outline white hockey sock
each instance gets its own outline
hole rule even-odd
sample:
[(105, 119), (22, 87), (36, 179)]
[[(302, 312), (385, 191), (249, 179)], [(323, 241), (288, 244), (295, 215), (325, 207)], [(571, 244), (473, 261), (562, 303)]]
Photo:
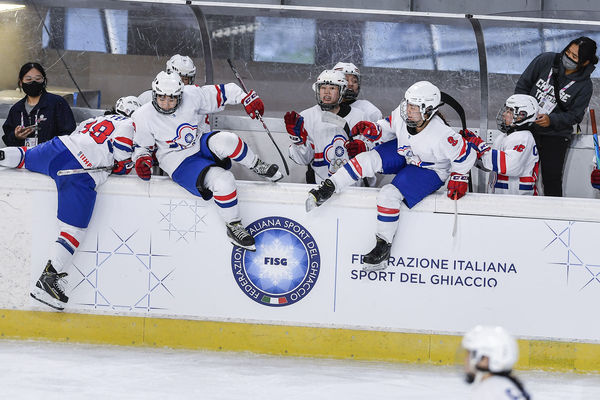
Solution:
[(240, 215), (237, 197), (237, 193), (235, 179), (232, 173), (219, 167), (211, 167), (206, 174), (204, 181), (204, 186), (213, 192), (213, 198), (217, 208), (218, 212), (225, 222), (228, 223), (240, 220)]
[(341, 191), (344, 187), (350, 186), (360, 179), (366, 177), (374, 177), (376, 172), (381, 170), (382, 166), (382, 162), (379, 154), (375, 151), (367, 151), (359, 154), (347, 163), (329, 178), (334, 182), (337, 192)]
[(257, 158), (256, 154), (252, 150), (241, 138), (234, 133), (226, 131), (220, 131), (212, 136), (208, 142), (209, 147), (212, 152), (222, 159), (227, 158), (240, 163), (248, 168), (252, 168), (256, 164)]
[(388, 183), (387, 185), (383, 186), (377, 197), (377, 209), (378, 213), (377, 218), (377, 235), (391, 244), (396, 232), (399, 218), (400, 204), (404, 197), (396, 187)]
[(1, 149), (4, 154), (4, 159), (0, 161), (0, 166), (8, 167), (13, 168), (21, 168), (24, 164), (24, 159), (26, 148), (22, 147), (9, 147)]
[(86, 229), (82, 229), (59, 221), (59, 227), (60, 231), (58, 236), (51, 249), (51, 260), (53, 265), (57, 272), (59, 272), (69, 269), (71, 261), (75, 252), (79, 246), (85, 235)]

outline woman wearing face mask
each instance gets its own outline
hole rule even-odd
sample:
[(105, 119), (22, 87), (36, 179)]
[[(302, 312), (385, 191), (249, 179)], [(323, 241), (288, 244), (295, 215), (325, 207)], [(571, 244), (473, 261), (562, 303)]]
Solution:
[(6, 120), (3, 125), (4, 135), (2, 139), (7, 146), (23, 146), (32, 147), (39, 143), (45, 142), (57, 136), (69, 134), (74, 130), (76, 126), (73, 114), (67, 102), (61, 97), (46, 91), (47, 80), (45, 71), (39, 63), (28, 62), (20, 68), (18, 84), (26, 96), (11, 107)]
[(534, 123), (532, 131), (539, 153), (544, 195), (562, 197), (562, 179), (564, 162), (573, 131), (573, 126), (581, 122), (592, 95), (593, 85), (590, 77), (598, 60), (595, 41), (587, 37), (583, 36), (573, 40), (559, 53), (548, 52), (538, 55), (529, 65), (516, 83), (515, 94), (524, 94), (534, 96), (539, 104), (538, 117)]

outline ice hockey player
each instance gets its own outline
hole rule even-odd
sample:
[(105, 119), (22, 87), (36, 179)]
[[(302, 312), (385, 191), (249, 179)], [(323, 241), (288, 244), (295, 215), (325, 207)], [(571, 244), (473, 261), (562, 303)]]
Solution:
[(348, 86), (342, 100), (344, 104), (348, 104), (353, 108), (358, 108), (364, 112), (366, 121), (376, 122), (382, 118), (382, 112), (374, 105), (370, 101), (363, 99), (357, 99), (360, 92), (361, 80), (361, 75), (359, 69), (352, 63), (338, 62), (333, 69), (343, 72), (348, 82)]
[(163, 72), (158, 73), (152, 84), (153, 98), (151, 103), (144, 104), (132, 116), (136, 128), (134, 138), (134, 159), (136, 172), (141, 179), (149, 180), (151, 176), (152, 150), (157, 146), (156, 156), (160, 166), (173, 180), (194, 195), (200, 196), (206, 200), (213, 198), (221, 216), (226, 223), (228, 235), (234, 245), (255, 251), (255, 240), (242, 225), (238, 204), (235, 178), (229, 170), (233, 159), (263, 177), (271, 181), (278, 181), (283, 177), (276, 164), (268, 164), (260, 160), (248, 145), (234, 133), (225, 131), (202, 132), (198, 128), (205, 114), (224, 110), (226, 104), (243, 104), (247, 113), (254, 119), (257, 111), (262, 115), (264, 108), (263, 102), (254, 91), (246, 93), (234, 83), (203, 86), (188, 85), (184, 86), (178, 74)]
[(538, 166), (539, 158), (535, 141), (530, 130), (537, 117), (538, 111), (538, 104), (536, 99), (530, 95), (516, 94), (509, 97), (498, 113), (496, 119), (499, 130), (504, 133), (496, 138), (491, 149), (482, 138), (467, 131), (467, 140), (477, 149), (478, 167), (490, 172), (488, 187), (488, 193), (531, 195), (537, 195), (536, 185), (538, 174)]
[[(116, 113), (89, 119), (80, 123), (70, 135), (60, 136), (29, 149), (25, 147), (11, 147), (0, 150), (0, 166), (16, 168), (23, 168), (50, 176), (56, 182), (58, 197), (58, 216), (59, 234), (51, 248), (50, 256), (41, 275), (30, 294), (33, 298), (58, 310), (63, 310), (68, 300), (63, 285), (72, 257), (83, 239), (91, 218), (96, 198), (96, 188), (106, 181), (109, 174), (127, 174), (133, 166), (131, 162), (134, 129), (130, 115), (140, 106), (136, 97), (131, 96), (118, 99), (115, 106)], [(79, 173), (67, 175), (56, 175), (60, 170), (79, 169)], [(89, 172), (81, 169), (93, 169)]]
[(381, 138), (380, 132), (376, 131), (372, 134), (363, 135), (354, 127), (366, 118), (364, 114), (359, 108), (352, 108), (342, 100), (347, 87), (347, 82), (344, 75), (341, 71), (325, 70), (318, 77), (313, 86), (318, 104), (303, 111), (299, 115), (296, 111), (287, 112), (284, 118), (286, 129), (292, 142), (289, 148), (289, 157), (299, 165), (310, 165), (314, 171), (316, 181), (307, 176), (307, 183), (321, 182), (347, 163), (349, 159), (366, 150), (373, 147), (373, 143)]
[[(192, 59), (188, 56), (183, 56), (175, 53), (166, 63), (166, 72), (175, 73), (179, 74), (184, 85), (193, 85), (195, 80), (196, 71), (196, 67), (194, 64)], [(152, 101), (152, 89), (151, 89), (144, 92), (138, 96), (139, 102), (143, 105)]]
[(475, 400), (529, 400), (530, 396), (522, 384), (512, 373), (512, 369), (518, 358), (518, 348), (516, 340), (502, 327), (478, 326), (466, 333), (462, 340), (462, 346), (467, 352), (464, 365), (466, 376), (466, 381), (474, 386), (471, 398)]
[[(391, 183), (382, 187), (377, 197), (377, 222), (376, 245), (368, 254), (364, 255), (365, 270), (385, 269), (399, 220), (400, 204), (403, 201), (409, 209), (440, 188), (449, 177), (447, 196), (458, 201), (468, 190), (468, 173), (476, 161), (476, 154), (462, 136), (452, 130), (445, 122), (438, 109), (442, 104), (440, 90), (428, 81), (420, 81), (409, 87), (405, 94), (404, 101), (391, 113), (390, 120), (384, 119), (376, 122), (377, 130), (382, 132), (384, 143), (367, 152), (360, 153), (340, 170), (324, 181), (318, 189), (311, 189), (306, 204), (307, 211), (322, 204), (333, 195), (361, 178), (372, 176), (378, 172), (395, 175)], [(372, 127), (364, 126), (371, 132)]]

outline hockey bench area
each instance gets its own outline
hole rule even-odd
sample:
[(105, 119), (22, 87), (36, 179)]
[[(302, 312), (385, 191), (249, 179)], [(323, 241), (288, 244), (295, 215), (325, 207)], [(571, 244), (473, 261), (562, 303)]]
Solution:
[(440, 364), (454, 364), (461, 334), (477, 323), (503, 325), (520, 338), (520, 368), (589, 372), (600, 371), (600, 322), (594, 317), (600, 284), (595, 238), (600, 234), (600, 213), (597, 200), (590, 199), (499, 196), (472, 193), (458, 202), (457, 233), (452, 237), (455, 204), (442, 193), (432, 195), (412, 210), (402, 209), (399, 228), (387, 270), (367, 273), (361, 271), (360, 255), (372, 248), (374, 240), (376, 188), (352, 188), (307, 215), (303, 205), (310, 185), (286, 183), (239, 182), (238, 193), (243, 219), (257, 239), (257, 253), (250, 253), (232, 247), (213, 204), (192, 196), (165, 177), (154, 176), (148, 184), (135, 176), (113, 177), (101, 187), (89, 230), (75, 257), (68, 278), (69, 306), (61, 313), (35, 305), (28, 293), (47, 257), (49, 247), (56, 234), (56, 194), (53, 181), (44, 176), (20, 170), (2, 170), (0, 181), (3, 273), (0, 282), (0, 337), (11, 338), (230, 351), (247, 351), (272, 354)]

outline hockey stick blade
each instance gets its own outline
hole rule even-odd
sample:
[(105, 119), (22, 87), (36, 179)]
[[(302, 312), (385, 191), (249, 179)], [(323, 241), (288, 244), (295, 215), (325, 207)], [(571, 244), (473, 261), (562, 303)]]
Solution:
[(107, 166), (105, 167), (84, 168), (76, 169), (68, 169), (60, 170), (57, 172), (57, 176), (64, 176), (91, 172), (106, 171), (111, 171), (113, 168), (113, 166)]
[[(276, 143), (270, 131), (266, 125), (260, 113), (256, 112), (256, 116), (258, 120), (262, 123), (263, 127), (268, 135), (273, 144), (280, 156), (284, 166), (286, 173), (286, 175), (290, 175), (289, 167), (287, 163), (283, 154)], [(242, 79), (234, 65), (232, 61), (228, 57), (227, 61), (234, 75), (245, 93), (249, 93)]]
[(594, 109), (590, 109), (590, 116), (592, 127), (593, 138), (594, 146), (596, 157), (596, 168), (600, 170), (600, 152), (598, 138), (597, 132), (597, 128), (595, 116), (595, 111)]

